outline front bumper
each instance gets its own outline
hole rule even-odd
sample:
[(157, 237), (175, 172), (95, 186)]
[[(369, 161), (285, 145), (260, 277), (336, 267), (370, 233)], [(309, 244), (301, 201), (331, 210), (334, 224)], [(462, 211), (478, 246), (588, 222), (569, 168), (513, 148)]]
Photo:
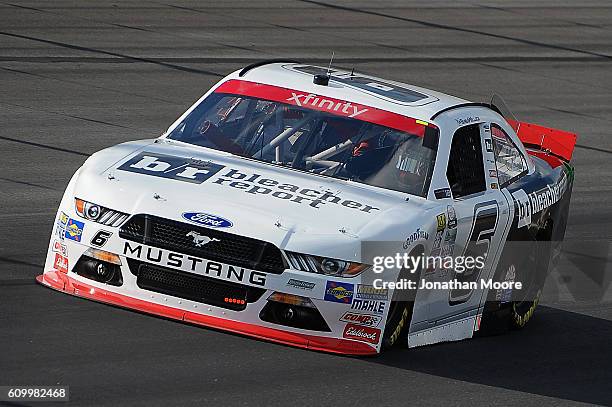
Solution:
[(357, 341), (311, 335), (278, 329), (216, 317), (165, 305), (132, 297), (92, 285), (76, 279), (58, 270), (50, 270), (36, 277), (37, 282), (50, 288), (76, 296), (96, 301), (189, 323), (218, 329), (287, 345), (313, 350), (349, 355), (374, 355), (378, 353), (375, 348), (367, 344)]

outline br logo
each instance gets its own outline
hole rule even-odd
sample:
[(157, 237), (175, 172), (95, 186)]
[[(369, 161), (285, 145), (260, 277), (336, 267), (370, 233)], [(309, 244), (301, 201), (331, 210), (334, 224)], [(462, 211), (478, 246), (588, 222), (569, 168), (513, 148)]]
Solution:
[(224, 166), (210, 162), (200, 161), (182, 157), (171, 156), (157, 153), (144, 152), (137, 155), (118, 167), (119, 170), (178, 180), (186, 182), (201, 184), (224, 168)]

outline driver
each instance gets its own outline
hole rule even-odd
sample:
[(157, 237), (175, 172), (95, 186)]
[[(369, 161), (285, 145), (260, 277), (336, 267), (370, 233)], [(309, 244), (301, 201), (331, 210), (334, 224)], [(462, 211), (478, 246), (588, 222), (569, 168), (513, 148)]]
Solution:
[(370, 183), (375, 181), (378, 185), (384, 185), (389, 188), (402, 191), (411, 191), (415, 185), (422, 185), (428, 173), (428, 164), (430, 160), (426, 157), (421, 156), (420, 149), (413, 143), (420, 143), (422, 139), (410, 137), (405, 134), (387, 129), (382, 133), (359, 142), (353, 149), (351, 158), (347, 164), (347, 170), (356, 178), (362, 180), (369, 179)]

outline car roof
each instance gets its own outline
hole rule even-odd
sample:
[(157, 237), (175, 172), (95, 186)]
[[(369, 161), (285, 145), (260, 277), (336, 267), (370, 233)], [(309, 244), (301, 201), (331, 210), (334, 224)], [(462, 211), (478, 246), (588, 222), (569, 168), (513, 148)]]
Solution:
[(400, 114), (417, 119), (428, 121), (439, 111), (470, 102), (466, 100), (429, 89), (400, 82), (388, 80), (368, 75), (336, 68), (330, 68), (330, 80), (328, 85), (318, 85), (313, 83), (314, 74), (324, 74), (328, 73), (328, 68), (308, 64), (276, 62), (261, 65), (257, 64), (235, 72), (224, 79), (228, 80), (236, 79), (281, 87), (349, 101)]

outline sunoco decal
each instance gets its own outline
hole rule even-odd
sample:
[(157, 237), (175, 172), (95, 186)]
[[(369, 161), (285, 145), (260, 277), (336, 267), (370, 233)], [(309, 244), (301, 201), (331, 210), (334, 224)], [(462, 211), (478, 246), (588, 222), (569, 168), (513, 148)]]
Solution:
[(81, 239), (84, 227), (84, 223), (70, 218), (67, 223), (65, 231), (65, 238), (79, 242), (81, 241)]
[(326, 301), (337, 302), (346, 304), (350, 304), (353, 298), (354, 292), (354, 285), (347, 283), (328, 281), (326, 287), (324, 299)]

